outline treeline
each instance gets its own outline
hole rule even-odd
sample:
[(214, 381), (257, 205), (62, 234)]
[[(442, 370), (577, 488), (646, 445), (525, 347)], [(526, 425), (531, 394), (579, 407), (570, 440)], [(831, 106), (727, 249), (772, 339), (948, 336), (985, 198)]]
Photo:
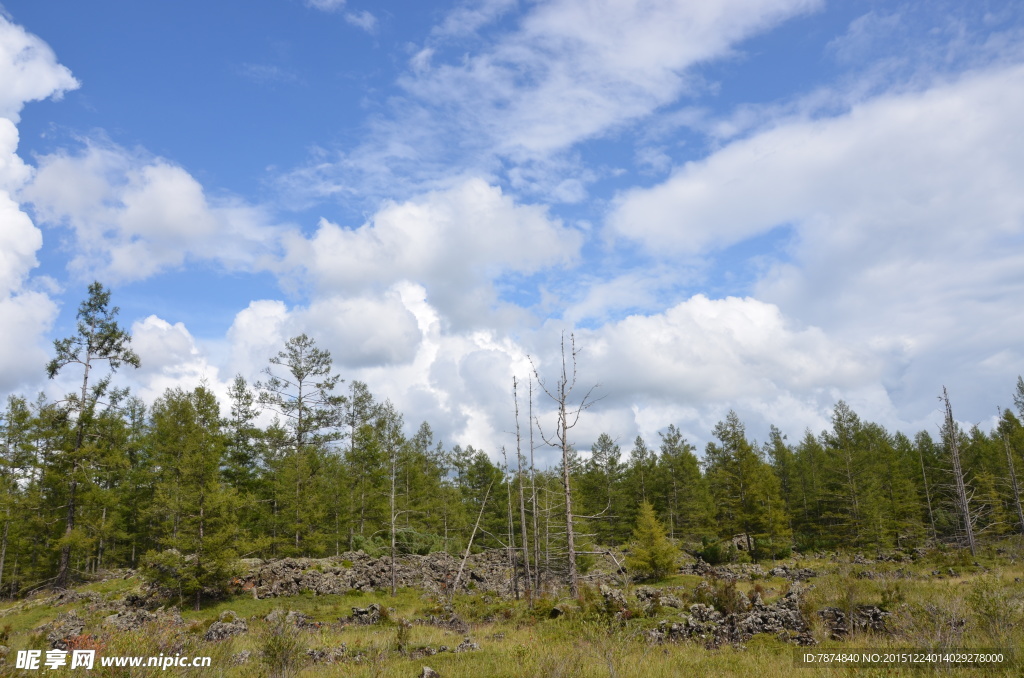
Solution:
[[(883, 549), (962, 539), (967, 519), (983, 539), (1021, 531), (1016, 470), (1023, 468), (1024, 432), (1017, 416), (1007, 409), (993, 432), (945, 427), (936, 438), (924, 431), (910, 437), (861, 420), (843, 401), (835, 405), (830, 429), (791, 441), (774, 427), (763, 445), (750, 439), (735, 412), (719, 423), (701, 458), (673, 424), (650, 443), (637, 436), (626, 453), (610, 435), (602, 434), (585, 459), (572, 449), (567, 468), (535, 468), (533, 451), (544, 442), (530, 419), (536, 392), (516, 390), (517, 446), (490, 456), (472, 446), (445, 448), (425, 422), (410, 436), (401, 413), (358, 381), (345, 384), (333, 370), (330, 355), (304, 334), (289, 340), (254, 384), (237, 376), (222, 404), (207, 387), (168, 390), (149, 407), (128, 392), (111, 387), (112, 372), (139, 364), (105, 289), (95, 283), (79, 310), (77, 335), (55, 343), (56, 358), (46, 367), (51, 377), (70, 371), (82, 387), (58, 402), (11, 395), (0, 418), (0, 595), (19, 595), (44, 586), (66, 586), (78, 575), (112, 567), (139, 567), (197, 602), (204, 589), (224, 582), (238, 557), (329, 556), (360, 549), (373, 553), (463, 552), (473, 538), (473, 548), (515, 548), (524, 581), (536, 588), (565, 574), (567, 546), (566, 496), (572, 496), (577, 564), (584, 569), (605, 547), (629, 542), (642, 501), (650, 503), (674, 540), (713, 559), (727, 556), (736, 535), (755, 557), (781, 556), (793, 549)], [(955, 439), (969, 496), (966, 513), (957, 502), (950, 452)], [(1024, 381), (1018, 379), (1017, 407), (1024, 412)]]

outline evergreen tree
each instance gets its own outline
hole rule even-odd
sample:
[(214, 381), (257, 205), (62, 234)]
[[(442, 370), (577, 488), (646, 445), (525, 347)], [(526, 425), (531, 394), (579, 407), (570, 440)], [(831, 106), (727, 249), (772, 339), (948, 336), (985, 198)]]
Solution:
[(725, 421), (717, 423), (714, 432), (720, 443), (708, 443), (705, 454), (708, 482), (718, 510), (718, 522), (724, 537), (744, 533), (748, 550), (753, 551), (756, 543), (759, 553), (768, 554), (788, 548), (791, 535), (777, 478), (746, 437), (744, 428), (735, 412), (729, 411)]
[(630, 544), (630, 551), (626, 558), (626, 567), (631, 571), (643, 577), (657, 580), (662, 578), (673, 571), (678, 551), (669, 540), (664, 526), (657, 519), (652, 504), (643, 500), (640, 504), (637, 522), (633, 532), (633, 540)]
[(176, 589), (181, 597), (192, 599), (198, 611), (204, 589), (224, 587), (233, 570), (235, 554), (234, 547), (238, 534), (236, 522), (237, 499), (234, 491), (223, 482), (221, 467), (226, 457), (228, 437), (223, 432), (216, 397), (203, 386), (191, 391), (169, 390), (154, 404), (152, 438), (156, 477), (151, 523), (158, 534), (159, 551), (151, 551), (145, 556), (146, 570), (153, 579)]
[(89, 286), (89, 297), (80, 305), (77, 315), (77, 334), (54, 342), (55, 356), (45, 368), (51, 380), (66, 366), (73, 364), (81, 366), (83, 375), (80, 392), (68, 396), (65, 402), (75, 421), (73, 441), (64, 461), (67, 486), (66, 508), (64, 522), (65, 530), (61, 547), (59, 568), (54, 583), (54, 588), (65, 588), (69, 583), (73, 545), (82, 541), (75, 531), (79, 508), (80, 486), (90, 484), (93, 461), (86, 436), (92, 425), (97, 406), (108, 390), (110, 379), (108, 375), (97, 380), (92, 378), (92, 370), (105, 361), (112, 373), (123, 364), (140, 367), (139, 357), (130, 349), (131, 337), (116, 323), (119, 307), (110, 307), (110, 294), (98, 281)]
[(706, 479), (701, 473), (698, 459), (694, 453), (695, 448), (684, 439), (681, 433), (675, 426), (670, 424), (666, 432), (659, 434), (662, 440), (657, 461), (654, 483), (668, 519), (670, 537), (674, 539), (681, 537), (696, 539), (714, 534), (714, 506)]
[(287, 552), (297, 555), (321, 555), (325, 552), (327, 535), (322, 527), (327, 513), (324, 498), (328, 493), (325, 457), (330, 445), (340, 439), (345, 398), (333, 392), (342, 379), (333, 373), (330, 352), (319, 348), (311, 338), (303, 334), (288, 340), (283, 351), (270, 359), (271, 365), (264, 370), (268, 380), (258, 383), (260, 404), (275, 412), (281, 419), (290, 444), (278, 455), (275, 483), (289, 486), (287, 490), (281, 486), (275, 493), (279, 518), (285, 521), (292, 536)]
[(598, 542), (604, 544), (620, 543), (626, 535), (620, 528), (624, 503), (621, 484), (624, 469), (620, 463), (621, 449), (608, 434), (602, 433), (591, 449), (591, 455), (584, 465), (579, 480), (581, 513), (593, 517), (592, 522)]

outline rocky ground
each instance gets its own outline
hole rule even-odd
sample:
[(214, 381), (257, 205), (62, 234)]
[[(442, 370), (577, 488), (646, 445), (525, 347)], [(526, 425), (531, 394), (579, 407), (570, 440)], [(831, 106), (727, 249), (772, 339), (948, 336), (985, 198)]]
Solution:
[[(971, 622), (972, 595), (979, 581), (987, 581), (1007, 603), (992, 608), (1013, 617), (1024, 602), (1024, 586), (996, 558), (984, 563), (907, 554), (869, 558), (859, 554), (825, 554), (778, 563), (711, 565), (695, 559), (683, 564), (668, 581), (651, 584), (625, 582), (611, 560), (589, 572), (583, 593), (576, 599), (550, 592), (530, 608), (518, 599), (505, 552), (472, 555), (455, 583), (461, 560), (446, 554), (401, 557), (396, 564), (395, 579), (405, 598), (390, 598), (391, 561), (358, 552), (325, 559), (246, 560), (230, 586), (232, 592), (200, 613), (178, 608), (174, 593), (146, 585), (135, 571), (109, 572), (106, 580), (86, 587), (38, 596), (0, 608), (0, 626), (13, 619), (0, 643), (0, 657), (22, 647), (63, 650), (117, 646), (121, 637), (160, 636), (155, 646), (160, 652), (213, 652), (225, 647), (223, 660), (236, 667), (266, 661), (267, 635), (295, 633), (317, 642), (302, 642), (302, 662), (308, 666), (379, 663), (382, 650), (365, 638), (383, 633), (389, 639), (387, 652), (408, 659), (447, 657), (480, 651), (485, 628), (492, 648), (504, 635), (540, 624), (558, 637), (559, 624), (567, 630), (589, 619), (635, 642), (664, 647), (743, 648), (755, 638), (768, 638), (789, 648), (887, 638), (896, 643), (928, 628), (931, 617), (949, 616), (950, 627), (935, 625), (937, 634), (961, 634), (985, 627), (983, 617)], [(30, 619), (40, 619), (24, 631), (15, 630)]]

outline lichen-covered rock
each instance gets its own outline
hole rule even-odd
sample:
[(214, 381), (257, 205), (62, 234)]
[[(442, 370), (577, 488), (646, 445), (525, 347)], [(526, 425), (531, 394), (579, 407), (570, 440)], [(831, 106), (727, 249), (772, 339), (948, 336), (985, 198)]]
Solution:
[(335, 648), (316, 648), (307, 650), (306, 654), (314, 664), (333, 663), (337, 663), (346, 659), (347, 653), (347, 646), (344, 644)]
[(601, 583), (599, 591), (605, 600), (608, 607), (620, 610), (627, 607), (625, 594), (620, 590)]
[(480, 646), (476, 643), (471, 641), (470, 637), (466, 637), (463, 642), (458, 645), (452, 652), (458, 653), (462, 653), (462, 652), (479, 650)]
[(52, 649), (63, 650), (69, 650), (69, 642), (72, 638), (82, 635), (85, 627), (85, 622), (74, 609), (66, 613), (59, 614), (55, 620), (38, 628), (38, 632), (46, 632), (48, 641)]
[(382, 609), (379, 604), (374, 603), (365, 608), (352, 607), (352, 616), (347, 619), (348, 622), (366, 625), (371, 625), (379, 622), (382, 615), (381, 611)]
[[(235, 586), (260, 598), (295, 595), (303, 592), (318, 595), (341, 594), (351, 590), (372, 591), (389, 588), (391, 584), (391, 563), (388, 557), (374, 558), (360, 551), (323, 559), (291, 558), (274, 561), (245, 561), (248, 571), (234, 581)], [(395, 577), (398, 587), (414, 587), (433, 595), (449, 594), (460, 565), (460, 559), (444, 552), (425, 555), (402, 555), (396, 560)], [(494, 593), (506, 598), (514, 596), (514, 582), (505, 551), (476, 554), (469, 557), (459, 583), (460, 591), (474, 590)]]
[(223, 640), (232, 636), (248, 632), (248, 624), (233, 611), (226, 611), (221, 613), (217, 621), (211, 624), (204, 636), (205, 640), (210, 642)]
[(891, 614), (875, 606), (861, 605), (856, 608), (851, 615), (838, 608), (832, 607), (825, 607), (817, 613), (828, 626), (831, 638), (840, 639), (855, 631), (884, 632), (886, 628), (886, 620)]

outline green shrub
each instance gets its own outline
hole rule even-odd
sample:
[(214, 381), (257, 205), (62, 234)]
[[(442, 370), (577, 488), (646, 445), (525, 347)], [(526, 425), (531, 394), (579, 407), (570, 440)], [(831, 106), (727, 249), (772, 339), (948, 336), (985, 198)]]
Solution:
[(290, 678), (297, 675), (301, 669), (306, 648), (301, 637), (301, 632), (294, 624), (287, 622), (285, 614), (280, 614), (275, 621), (266, 626), (259, 638), (260, 652), (260, 658), (263, 664), (267, 667), (270, 678)]

